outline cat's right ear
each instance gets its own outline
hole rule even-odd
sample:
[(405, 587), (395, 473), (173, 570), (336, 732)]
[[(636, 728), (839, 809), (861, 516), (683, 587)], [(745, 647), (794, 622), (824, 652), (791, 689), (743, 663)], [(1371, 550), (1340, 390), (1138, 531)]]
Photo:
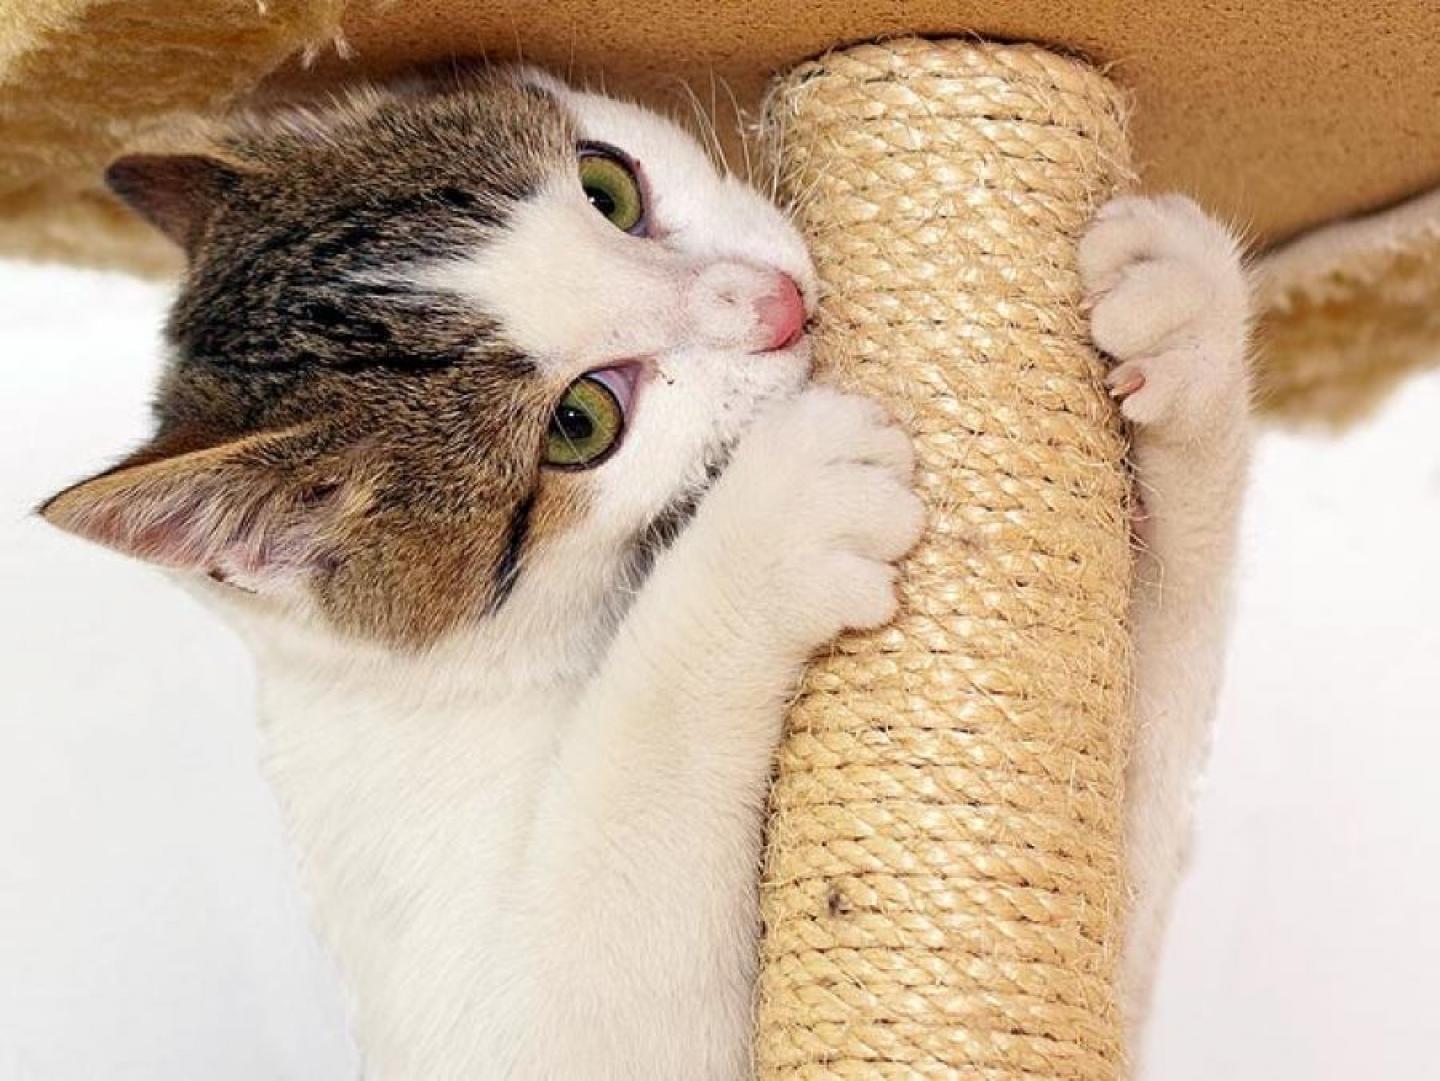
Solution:
[(136, 212), (157, 227), (186, 251), (187, 255), (192, 253), (207, 221), (224, 195), (241, 179), (238, 171), (216, 159), (200, 155), (160, 155), (138, 154), (119, 158), (105, 171), (105, 181), (110, 190)]
[(347, 519), (363, 510), (364, 496), (352, 478), (323, 471), (315, 463), (301, 464), (308, 455), (304, 430), (251, 436), (199, 450), (158, 442), (140, 450), (115, 467), (60, 492), (38, 508), (39, 514), (56, 527), (130, 556), (178, 570), (193, 571), (262, 588), (305, 574), (323, 557)]

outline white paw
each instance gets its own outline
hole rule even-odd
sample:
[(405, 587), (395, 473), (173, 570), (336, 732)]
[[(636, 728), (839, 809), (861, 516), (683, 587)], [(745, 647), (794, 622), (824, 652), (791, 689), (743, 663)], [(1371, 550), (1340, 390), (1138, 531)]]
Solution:
[(1185, 196), (1121, 197), (1103, 206), (1080, 243), (1079, 264), (1090, 312), (1093, 344), (1115, 362), (1107, 381), (1126, 418), (1142, 426), (1172, 429), (1183, 436), (1203, 431), (1219, 409), (1246, 408), (1245, 356), (1248, 312), (1248, 286), (1237, 242), (1230, 232)]
[(712, 499), (721, 505), (726, 523), (726, 574), (745, 585), (749, 603), (762, 607), (764, 619), (777, 621), (806, 650), (819, 646), (844, 628), (872, 628), (890, 620), (896, 612), (894, 563), (914, 545), (924, 525), (924, 507), (911, 488), (914, 458), (909, 439), (874, 401), (818, 385), (761, 415), (744, 438)]

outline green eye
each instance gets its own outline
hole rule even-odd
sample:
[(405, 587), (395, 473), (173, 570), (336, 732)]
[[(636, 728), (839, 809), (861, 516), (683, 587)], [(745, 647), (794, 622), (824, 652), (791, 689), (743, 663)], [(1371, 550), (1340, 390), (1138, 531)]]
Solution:
[(591, 205), (617, 228), (627, 232), (640, 232), (644, 223), (644, 202), (638, 181), (632, 168), (617, 152), (593, 149), (582, 151), (579, 161), (579, 171), (582, 188)]
[(553, 409), (547, 432), (544, 453), (544, 464), (559, 468), (580, 468), (596, 465), (617, 446), (624, 427), (623, 410), (614, 392), (594, 375), (585, 375), (573, 382)]

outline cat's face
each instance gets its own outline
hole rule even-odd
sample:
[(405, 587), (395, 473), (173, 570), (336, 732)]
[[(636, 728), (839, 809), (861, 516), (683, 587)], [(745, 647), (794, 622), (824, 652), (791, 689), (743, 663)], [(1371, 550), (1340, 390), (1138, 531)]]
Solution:
[(174, 355), (157, 400), (157, 437), (117, 468), (55, 496), (43, 513), (59, 525), (146, 559), (219, 579), (359, 636), (405, 645), (425, 644), (460, 626), (503, 618), (507, 608), (593, 602), (597, 590), (617, 590), (657, 536), (694, 498), (760, 405), (798, 390), (809, 370), (803, 324), (814, 299), (814, 277), (800, 239), (778, 210), (742, 184), (717, 172), (695, 142), (668, 122), (637, 107), (574, 91), (535, 72), (509, 71), (417, 93), (364, 93), (326, 111), (246, 122), (200, 155), (122, 159), (109, 173), (113, 188), (186, 247), (190, 266), (168, 327)]

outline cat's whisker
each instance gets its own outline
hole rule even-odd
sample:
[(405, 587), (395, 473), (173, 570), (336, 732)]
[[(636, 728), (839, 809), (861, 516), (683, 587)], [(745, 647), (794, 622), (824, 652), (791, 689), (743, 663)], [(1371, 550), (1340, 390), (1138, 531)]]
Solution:
[[(745, 170), (744, 179), (753, 185), (754, 175), (750, 146), (750, 139), (745, 127), (745, 114), (729, 81), (721, 76), (719, 80), (727, 93), (733, 114), (736, 133), (742, 153)], [(713, 86), (716, 76), (712, 68), (711, 77)]]
[(566, 82), (574, 83), (574, 77), (578, 43), (578, 26), (571, 26), (569, 53), (566, 70)]
[(723, 140), (719, 135), (718, 126), (719, 106), (715, 72), (712, 67), (708, 72), (709, 86), (709, 101), (708, 120), (714, 141), (724, 169), (727, 173), (734, 174), (734, 170)]
[(689, 81), (681, 77), (675, 79), (690, 107), (701, 143), (707, 154), (717, 166), (728, 171), (728, 164), (712, 119)]

